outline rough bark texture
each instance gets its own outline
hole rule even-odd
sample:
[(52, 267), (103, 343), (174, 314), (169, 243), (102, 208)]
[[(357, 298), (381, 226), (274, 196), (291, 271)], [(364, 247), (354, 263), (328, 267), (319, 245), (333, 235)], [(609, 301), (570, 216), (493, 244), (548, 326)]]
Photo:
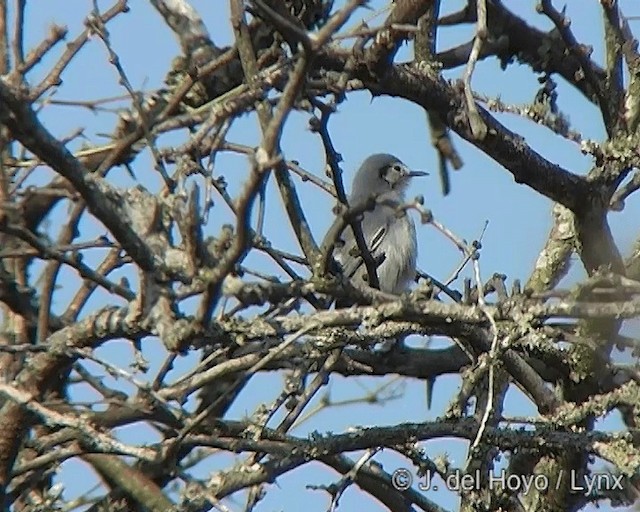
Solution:
[[(54, 25), (36, 48), (24, 48), (23, 32), (30, 23), (25, 0), (16, 0), (12, 12), (0, 1), (0, 503), (3, 510), (59, 510), (70, 502), (55, 490), (53, 475), (62, 460), (83, 460), (101, 479), (100, 497), (87, 497), (88, 510), (208, 510), (253, 509), (280, 476), (315, 461), (336, 477), (333, 485), (308, 484), (327, 493), (333, 511), (349, 486), (356, 485), (388, 510), (444, 510), (410, 482), (411, 475), (426, 474), (444, 481), (463, 473), (481, 476), (478, 489), (460, 491), (461, 510), (578, 510), (591, 504), (626, 505), (636, 502), (640, 472), (640, 384), (635, 367), (616, 364), (611, 354), (625, 349), (635, 358), (640, 340), (621, 332), (622, 321), (640, 318), (640, 240), (631, 255), (621, 254), (608, 222), (609, 210), (622, 210), (640, 186), (638, 52), (632, 29), (615, 1), (600, 1), (607, 62), (600, 66), (573, 33), (568, 18), (549, 0), (539, 1), (538, 14), (556, 28), (546, 33), (512, 13), (507, 2), (473, 0), (460, 12), (442, 15), (439, 1), (395, 0), (383, 17), (352, 30), (366, 2), (361, 0), (229, 0), (234, 41), (232, 47), (218, 47), (198, 11), (186, 0), (150, 0), (160, 19), (177, 38), (182, 54), (167, 60), (165, 85), (142, 95), (131, 87), (107, 29), (129, 9), (128, 0), (114, 0), (105, 12), (88, 11), (84, 29), (55, 56), (68, 30)], [(336, 273), (325, 247), (318, 247), (307, 219), (314, 211), (300, 200), (293, 174), (316, 185), (321, 201), (345, 200), (340, 161), (327, 124), (337, 105), (357, 90), (404, 99), (427, 112), (446, 194), (451, 189), (446, 166), (462, 167), (454, 133), (500, 164), (518, 185), (551, 200), (553, 224), (524, 288), (507, 289), (503, 275), (479, 282), (479, 243), (467, 244), (433, 218), (418, 200), (408, 205), (457, 245), (477, 282), (426, 282), (410, 295), (395, 297), (357, 287)], [(373, 426), (306, 436), (291, 432), (309, 414), (331, 377), (394, 376), (429, 383), (444, 374), (461, 374), (463, 383), (445, 414), (433, 421)], [(42, 122), (42, 111), (77, 53), (91, 40), (103, 45), (128, 97), (107, 145), (93, 141), (75, 153)], [(478, 59), (499, 59), (505, 71), (516, 61), (541, 78), (541, 90), (532, 105), (510, 106), (472, 91), (470, 81)], [(496, 118), (495, 111), (517, 113), (579, 144), (592, 158), (592, 168), (583, 176), (546, 158)], [(293, 110), (305, 112), (325, 151), (329, 179), (301, 168), (294, 154), (283, 154), (280, 138)], [(600, 143), (583, 139), (557, 109), (555, 88), (558, 76), (598, 108), (609, 139)], [(283, 251), (262, 235), (267, 181), (274, 180), (300, 254)], [(227, 414), (254, 375), (280, 372), (284, 383), (277, 397), (241, 421)], [(238, 192), (231, 196), (213, 161), (223, 151), (244, 155), (249, 170)], [(425, 455), (423, 441), (453, 437), (470, 443), (468, 461), (455, 464)], [(548, 483), (549, 489), (516, 493), (490, 485), (489, 476), (499, 460), (513, 478)], [(243, 114), (256, 115), (262, 135), (258, 147), (243, 146), (226, 137), (231, 126)], [(439, 28), (474, 22), (474, 38), (460, 46), (436, 52)], [(412, 335), (447, 337), (452, 345), (442, 349), (397, 347), (385, 353), (379, 343)], [(503, 403), (508, 388), (517, 386), (538, 410), (533, 418), (511, 418)], [(241, 461), (196, 477), (191, 465), (213, 451), (243, 454)], [(117, 367), (100, 357), (101, 346), (116, 339), (132, 347), (134, 362)], [(111, 172), (124, 165), (135, 177), (156, 173), (162, 189), (155, 195), (142, 179), (130, 188), (115, 185)], [(139, 444), (123, 442), (116, 428), (145, 425), (161, 440)], [(414, 466), (403, 475), (375, 463), (381, 448), (400, 454)], [(140, 347), (159, 339), (167, 353), (163, 365), (150, 371)], [(203, 227), (222, 208), (233, 213), (234, 225), (224, 225), (214, 237), (205, 237)], [(576, 254), (588, 277), (570, 289), (559, 286)], [(176, 360), (201, 348), (201, 360), (180, 379), (170, 374)], [(601, 431), (595, 421), (616, 409), (622, 418), (620, 432)], [(247, 265), (246, 258), (257, 252), (280, 268), (277, 276)], [(93, 393), (98, 407), (77, 402), (69, 389), (80, 382)], [(415, 60), (398, 64), (395, 54), (417, 34)], [(105, 233), (92, 239), (80, 235), (78, 225), (88, 218)], [(572, 485), (598, 477), (599, 487), (592, 493), (576, 492)], [(157, 137), (170, 132), (183, 135), (181, 146), (163, 146)], [(36, 168), (48, 169), (49, 183), (31, 183), (28, 175)], [(445, 81), (440, 71), (464, 66), (460, 81)], [(381, 390), (359, 400), (394, 406)], [(70, 303), (56, 301), (59, 286), (74, 286)], [(592, 458), (608, 462), (608, 472), (593, 472)], [(343, 309), (327, 308), (338, 298), (355, 306)], [(151, 154), (152, 170), (140, 162), (142, 153)], [(106, 375), (116, 376), (127, 383), (126, 392)], [(74, 271), (77, 281), (66, 283), (64, 269)], [(630, 219), (631, 228), (640, 236), (639, 219)], [(121, 269), (134, 279), (113, 277)]]

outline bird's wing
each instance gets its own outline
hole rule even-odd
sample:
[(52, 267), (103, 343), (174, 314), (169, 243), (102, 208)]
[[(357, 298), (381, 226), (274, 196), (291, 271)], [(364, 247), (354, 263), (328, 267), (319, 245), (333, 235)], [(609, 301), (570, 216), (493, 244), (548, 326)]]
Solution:
[[(335, 251), (335, 258), (342, 268), (343, 275), (351, 280), (361, 268), (366, 275), (366, 271), (363, 258), (360, 255), (352, 229), (348, 226), (341, 236), (341, 240), (344, 241), (344, 245)], [(367, 238), (366, 234), (371, 231), (368, 227), (366, 222), (363, 221), (363, 234), (370, 252), (374, 260), (380, 263), (384, 256), (380, 251), (381, 246), (389, 227), (385, 225), (380, 226)]]

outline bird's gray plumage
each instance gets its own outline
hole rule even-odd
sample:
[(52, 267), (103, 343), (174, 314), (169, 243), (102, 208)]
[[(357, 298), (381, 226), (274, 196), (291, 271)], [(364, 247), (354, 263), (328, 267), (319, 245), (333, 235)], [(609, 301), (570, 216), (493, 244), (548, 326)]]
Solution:
[[(412, 177), (426, 175), (427, 173), (411, 171), (395, 156), (388, 154), (375, 154), (368, 157), (361, 165), (354, 178), (348, 203), (351, 208), (363, 204), (372, 194), (378, 198), (373, 210), (364, 212), (361, 224), (363, 237), (366, 242), (374, 261), (382, 261), (377, 268), (377, 276), (380, 290), (387, 293), (397, 294), (408, 290), (416, 275), (417, 246), (415, 225), (407, 213), (397, 208), (405, 203), (405, 193)], [(366, 286), (367, 269), (359, 253), (352, 228), (348, 226), (341, 234), (339, 243), (334, 251), (334, 257), (341, 267), (343, 274), (357, 286)], [(430, 379), (427, 383), (427, 405), (430, 409), (433, 383)], [(395, 342), (390, 345), (385, 342), (381, 350), (386, 351), (395, 346)], [(336, 307), (343, 307), (347, 304), (336, 301)]]
[[(375, 154), (368, 157), (361, 165), (354, 178), (349, 203), (353, 207), (364, 202), (373, 195), (378, 199), (373, 210), (364, 212), (361, 224), (363, 236), (375, 261), (383, 260), (377, 268), (377, 275), (381, 291), (396, 294), (406, 291), (415, 277), (416, 269), (417, 248), (415, 226), (411, 218), (405, 212), (399, 211), (398, 207), (405, 203), (405, 193), (412, 177), (427, 174), (411, 171), (395, 156), (388, 154)], [(352, 228), (348, 226), (342, 233), (334, 251), (334, 257), (340, 265), (345, 276), (351, 279), (356, 286), (366, 286), (367, 270), (363, 261), (357, 252), (357, 246)]]

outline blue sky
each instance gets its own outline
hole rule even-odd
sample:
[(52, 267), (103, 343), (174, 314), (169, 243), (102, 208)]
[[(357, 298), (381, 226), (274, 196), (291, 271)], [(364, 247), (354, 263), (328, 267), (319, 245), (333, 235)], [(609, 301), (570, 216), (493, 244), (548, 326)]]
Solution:
[[(484, 279), (496, 272), (507, 274), (509, 282), (527, 279), (551, 225), (551, 202), (524, 186), (516, 184), (507, 171), (457, 136), (452, 136), (466, 166), (452, 174), (452, 194), (443, 198), (437, 176), (437, 158), (430, 144), (424, 111), (402, 100), (354, 92), (331, 119), (330, 132), (337, 150), (342, 154), (346, 184), (361, 161), (373, 152), (393, 152), (415, 169), (432, 170), (432, 176), (413, 183), (410, 194), (422, 194), (435, 217), (460, 236), (470, 241), (478, 237), (488, 220), (479, 263)], [(134, 88), (148, 90), (159, 88), (171, 60), (180, 51), (173, 35), (147, 1), (130, 1), (130, 12), (108, 25), (111, 41)], [(458, 376), (438, 378), (432, 411), (426, 411), (423, 382), (404, 381), (404, 397), (381, 406), (359, 404), (345, 408), (328, 408), (292, 432), (302, 436), (315, 430), (341, 432), (354, 425), (392, 425), (400, 422), (432, 419), (443, 412), (459, 385)], [(97, 37), (83, 49), (66, 72), (54, 99), (95, 99), (125, 94), (103, 45)], [(257, 510), (325, 510), (329, 502), (326, 493), (305, 489), (305, 485), (336, 482), (340, 476), (316, 462), (278, 479)], [(513, 104), (531, 103), (539, 85), (528, 67), (514, 64), (504, 74), (495, 60), (479, 62), (472, 84), (477, 91)], [(577, 174), (586, 174), (593, 162), (581, 153), (578, 146), (531, 122), (509, 114), (497, 115), (501, 123), (526, 137), (526, 142), (548, 159)], [(44, 38), (51, 22), (68, 25), (70, 40), (80, 33), (92, 2), (85, 0), (28, 2), (26, 35), (29, 48)], [(63, 138), (82, 126), (87, 140), (78, 139), (68, 145), (74, 149), (103, 141), (99, 135), (113, 130), (115, 114), (53, 105), (43, 108), (42, 119), (54, 134)], [(292, 113), (281, 141), (285, 156), (323, 177), (324, 154), (319, 137), (308, 130), (308, 114)], [(431, 227), (418, 225), (419, 267), (444, 280), (460, 262), (460, 252)], [(559, 107), (583, 137), (601, 141), (605, 135), (597, 109), (559, 78)], [(567, 1), (567, 12), (577, 39), (594, 46), (593, 59), (603, 64), (602, 32), (598, 2)], [(276, 246), (299, 254), (299, 248), (282, 208), (272, 180), (268, 189), (266, 235)], [(332, 201), (313, 185), (295, 181), (316, 240), (320, 240), (332, 219)], [(255, 378), (229, 415), (239, 418), (252, 413), (257, 405), (274, 399), (281, 386), (280, 376), (268, 375)], [(194, 7), (201, 13), (215, 43), (220, 46), (232, 43), (227, 1), (191, 0)], [(639, 233), (640, 201), (631, 199), (622, 213), (611, 213), (609, 218), (618, 247), (626, 256)], [(330, 389), (333, 400), (354, 398), (392, 378), (382, 379), (332, 379)], [(62, 465), (61, 476), (70, 497), (78, 494), (96, 482), (81, 462), (70, 461)], [(235, 155), (221, 155), (215, 169), (226, 177), (231, 195), (236, 194), (249, 167), (244, 159)], [(233, 125), (227, 140), (256, 146), (260, 134), (255, 116), (244, 116)], [(448, 452), (454, 465), (464, 465), (466, 443), (443, 440), (424, 443), (429, 455)], [(352, 485), (341, 498), (342, 510), (383, 510), (381, 506)], [(134, 169), (140, 182), (154, 192), (160, 185), (147, 150), (137, 161)], [(97, 352), (120, 367), (129, 364), (133, 355), (125, 342), (111, 342)], [(535, 12), (535, 2), (504, 2), (535, 26), (551, 29), (550, 21)], [(56, 292), (54, 307), (64, 309), (78, 282), (74, 271), (64, 270), (63, 287)], [(221, 224), (232, 221), (221, 200), (214, 195), (215, 205), (205, 232), (214, 236)], [(474, 27), (441, 30), (439, 50), (467, 40)], [(533, 414), (534, 410), (518, 391), (510, 392), (506, 410), (513, 415)], [(160, 365), (165, 354), (158, 340), (144, 341), (144, 354), (154, 369)], [(153, 442), (153, 433), (136, 425), (122, 430), (123, 439), (133, 442)], [(98, 223), (89, 218), (81, 223), (81, 239), (91, 239), (105, 231)], [(457, 508), (455, 496), (442, 490), (428, 493), (429, 498), (450, 509)], [(401, 458), (384, 451), (375, 458), (390, 472), (404, 463)], [(29, 76), (30, 81), (40, 79), (63, 50), (61, 46)], [(133, 184), (124, 170), (113, 170), (108, 179), (122, 187)], [(114, 301), (108, 294), (99, 292), (91, 299), (86, 311)], [(266, 271), (277, 271), (263, 258), (253, 254), (245, 261)], [(223, 456), (201, 466), (203, 476), (210, 468), (227, 466), (231, 456)], [(619, 2), (626, 16), (640, 15), (640, 7), (629, 0)], [(67, 206), (61, 205), (49, 221), (55, 234)], [(196, 354), (181, 358), (174, 375), (193, 366)], [(577, 259), (566, 283), (574, 282), (584, 274)], [(443, 12), (452, 12), (464, 5), (462, 1), (442, 1)], [(160, 144), (178, 145), (184, 134), (161, 137)], [(98, 398), (83, 388), (76, 390), (78, 399)], [(411, 46), (404, 47), (397, 60), (411, 59)], [(462, 68), (444, 72), (452, 80), (461, 76)], [(370, 14), (362, 10), (352, 19), (351, 26)], [(35, 183), (47, 179), (46, 169), (33, 177)], [(242, 500), (228, 502), (231, 510), (241, 509)], [(86, 261), (98, 261), (103, 254), (96, 252)], [(370, 4), (377, 10), (385, 2), (375, 1)], [(131, 386), (122, 380), (117, 385), (129, 390)], [(636, 34), (640, 21), (631, 21)], [(101, 0), (101, 8), (111, 5)], [(606, 425), (616, 428), (613, 420)]]

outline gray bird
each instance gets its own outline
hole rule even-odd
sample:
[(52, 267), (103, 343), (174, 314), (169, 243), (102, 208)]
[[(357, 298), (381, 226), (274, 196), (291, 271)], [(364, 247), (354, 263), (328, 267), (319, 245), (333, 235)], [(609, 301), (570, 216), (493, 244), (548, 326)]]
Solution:
[[(364, 202), (374, 194), (377, 198), (377, 202), (373, 210), (364, 212), (361, 224), (363, 235), (373, 259), (377, 262), (382, 261), (377, 268), (377, 274), (380, 290), (387, 293), (398, 294), (407, 290), (415, 279), (416, 271), (417, 247), (415, 225), (408, 214), (399, 211), (398, 207), (405, 203), (405, 193), (412, 178), (429, 174), (421, 171), (412, 171), (398, 158), (389, 154), (373, 154), (364, 161), (355, 175), (348, 206), (353, 207)], [(367, 269), (358, 252), (353, 230), (348, 225), (337, 241), (333, 256), (341, 267), (343, 275), (351, 280), (355, 286), (366, 286)]]
[[(374, 261), (382, 261), (377, 268), (377, 274), (380, 290), (387, 293), (398, 294), (408, 290), (416, 275), (417, 246), (415, 226), (409, 215), (398, 212), (398, 206), (405, 203), (405, 193), (413, 177), (426, 176), (426, 172), (412, 171), (398, 158), (389, 154), (372, 154), (362, 163), (353, 180), (351, 194), (348, 201), (350, 208), (362, 203), (374, 194), (377, 198), (377, 203), (372, 211), (365, 211), (361, 223), (363, 237), (366, 242)], [(349, 226), (342, 232), (334, 253), (334, 257), (341, 267), (344, 276), (351, 279), (355, 286), (366, 286), (367, 268), (358, 253), (353, 230)], [(435, 379), (429, 378), (426, 382), (426, 393), (427, 409), (431, 408), (433, 389)], [(382, 350), (390, 350), (389, 344), (384, 344)], [(337, 302), (336, 307), (345, 306)]]

